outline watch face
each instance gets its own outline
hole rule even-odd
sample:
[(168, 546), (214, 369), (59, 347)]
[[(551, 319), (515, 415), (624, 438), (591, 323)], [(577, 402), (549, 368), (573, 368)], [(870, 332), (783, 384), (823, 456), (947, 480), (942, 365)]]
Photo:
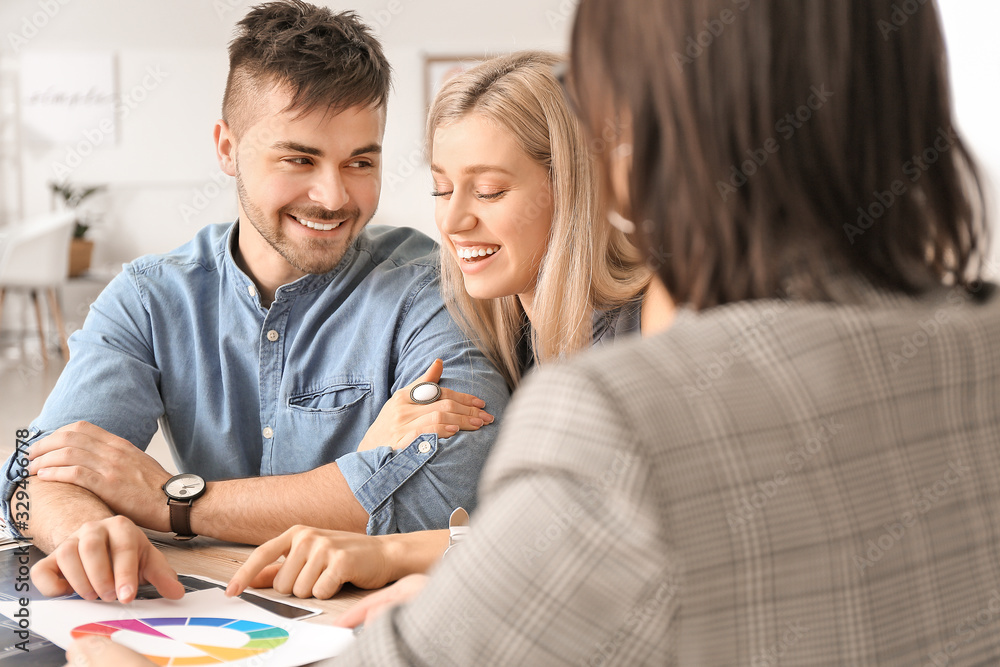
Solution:
[(205, 491), (205, 481), (200, 476), (188, 473), (175, 476), (166, 482), (163, 487), (164, 492), (170, 497), (181, 500), (197, 498)]

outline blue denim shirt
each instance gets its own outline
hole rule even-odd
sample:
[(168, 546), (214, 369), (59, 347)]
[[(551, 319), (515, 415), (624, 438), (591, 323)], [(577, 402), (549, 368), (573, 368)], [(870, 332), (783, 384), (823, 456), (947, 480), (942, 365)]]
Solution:
[[(366, 530), (371, 534), (445, 527), (455, 506), (474, 507), (479, 474), (496, 435), (509, 392), (502, 377), (452, 321), (440, 297), (436, 243), (413, 229), (380, 227), (365, 229), (333, 272), (306, 276), (277, 290), (272, 306), (264, 309), (251, 279), (237, 267), (232, 255), (236, 224), (205, 227), (193, 240), (169, 254), (143, 257), (127, 265), (94, 303), (82, 329), (70, 337), (70, 359), (39, 416), (30, 426), (31, 442), (77, 420), (87, 420), (145, 449), (160, 423), (179, 469), (211, 480), (297, 473), (336, 461), (358, 501), (371, 516)], [(444, 360), (442, 386), (481, 397), (497, 422), (441, 441), (433, 434), (423, 435), (402, 451), (385, 446), (362, 452), (354, 451), (392, 392), (416, 380), (437, 356)], [(21, 470), (12, 456), (5, 465), (0, 487), (4, 517), (13, 532), (10, 499)]]

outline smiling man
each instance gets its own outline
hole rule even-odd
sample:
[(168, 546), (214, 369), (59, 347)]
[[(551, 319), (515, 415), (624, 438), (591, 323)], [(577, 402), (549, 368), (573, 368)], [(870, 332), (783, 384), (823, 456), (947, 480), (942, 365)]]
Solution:
[[(496, 416), (508, 401), (506, 383), (452, 321), (440, 297), (435, 243), (410, 228), (366, 228), (378, 205), (390, 69), (376, 40), (352, 12), (338, 14), (295, 0), (259, 4), (240, 22), (230, 49), (230, 74), (215, 137), (219, 166), (237, 181), (239, 221), (202, 229), (191, 242), (166, 255), (140, 258), (127, 266), (95, 303), (82, 330), (71, 338), (71, 360), (30, 431), (30, 521), (11, 524), (51, 554), (32, 574), (47, 595), (75, 589), (86, 598), (131, 600), (138, 582), (149, 581), (170, 597), (181, 594), (175, 576), (136, 525), (189, 537), (198, 534), (257, 544), (298, 523), (337, 529), (383, 533), (445, 526), (453, 507), (474, 505), (479, 474), (496, 427), (464, 432), (442, 440), (428, 433), (397, 452), (387, 445), (358, 450), (366, 431), (393, 393), (417, 379), (436, 357), (444, 360), (443, 387), (479, 396)], [(174, 479), (144, 451), (159, 421), (184, 478)], [(9, 501), (25, 463), (12, 457), (4, 468), (4, 519), (11, 521)]]

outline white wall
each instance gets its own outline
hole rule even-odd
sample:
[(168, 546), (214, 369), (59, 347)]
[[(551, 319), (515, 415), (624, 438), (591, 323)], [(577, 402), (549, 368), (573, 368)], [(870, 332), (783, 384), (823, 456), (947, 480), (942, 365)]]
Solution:
[(1000, 279), (1000, 114), (1000, 4), (992, 0), (939, 0), (949, 51), (949, 58), (958, 127), (983, 167), (988, 181), (988, 193), (991, 197), (994, 234), (992, 260), (989, 272), (993, 279)]
[[(236, 218), (235, 187), (217, 171), (212, 142), (212, 126), (218, 116), (227, 69), (226, 48), (235, 23), (254, 2), (242, 0), (4, 0), (0, 4), (1, 58), (14, 58), (9, 32), (32, 35), (20, 50), (110, 50), (119, 54), (119, 93), (136, 103), (120, 121), (120, 142), (113, 147), (109, 138), (95, 148), (77, 146), (90, 154), (70, 174), (71, 181), (110, 184), (105, 204), (109, 209), (105, 225), (97, 231), (96, 262), (125, 261), (144, 253), (165, 251), (185, 241), (202, 225)], [(569, 0), (509, 0), (498, 10), (486, 10), (484, 3), (459, 0), (356, 0), (352, 2), (320, 2), (336, 9), (354, 9), (380, 34), (395, 72), (385, 144), (384, 190), (376, 222), (415, 226), (434, 236), (429, 180), (422, 152), (424, 110), (423, 56), (447, 54), (486, 55), (530, 47), (565, 51), (574, 3)], [(27, 146), (24, 157), (27, 214), (49, 209), (47, 185), (59, 164), (68, 165), (75, 147), (45, 148)], [(35, 32), (31, 24), (45, 24)]]
[[(71, 181), (109, 184), (106, 222), (97, 232), (96, 262), (122, 262), (144, 253), (165, 251), (185, 241), (201, 225), (235, 218), (235, 187), (219, 177), (211, 141), (212, 126), (218, 115), (226, 73), (225, 49), (234, 25), (253, 2), (242, 0), (1, 0), (0, 7), (0, 56), (8, 65), (17, 59), (12, 38), (21, 50), (111, 50), (119, 57), (119, 92), (135, 103), (121, 123), (119, 145), (102, 142), (71, 172)], [(417, 227), (434, 236), (429, 179), (422, 161), (422, 134), (424, 114), (423, 61), (424, 54), (491, 54), (525, 48), (565, 50), (575, 0), (512, 0), (491, 4), (478, 0), (356, 0), (349, 2), (325, 1), (336, 9), (352, 8), (379, 31), (396, 72), (385, 143), (384, 191), (376, 221)], [(996, 193), (1000, 180), (1000, 128), (996, 116), (1000, 65), (1000, 4), (988, 0), (940, 0), (950, 46), (960, 127), (989, 169)], [(71, 148), (28, 147), (24, 155), (26, 209), (29, 214), (49, 209), (47, 185), (58, 163), (66, 164)], [(150, 72), (163, 80), (147, 86)]]

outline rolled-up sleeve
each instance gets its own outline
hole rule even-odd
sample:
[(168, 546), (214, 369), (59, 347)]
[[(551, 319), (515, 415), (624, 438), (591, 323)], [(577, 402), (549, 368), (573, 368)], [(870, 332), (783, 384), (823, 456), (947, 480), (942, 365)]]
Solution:
[[(370, 517), (366, 532), (371, 535), (413, 531), (399, 528), (396, 517), (403, 516), (405, 524), (434, 525), (437, 513), (432, 506), (429, 513), (419, 506), (398, 510), (395, 506), (395, 494), (436, 454), (438, 441), (436, 434), (425, 434), (418, 437), (407, 447), (398, 451), (385, 447), (348, 454), (337, 459), (337, 464), (357, 499)], [(423, 485), (419, 479), (413, 483), (418, 487)]]
[(486, 410), (497, 419), (475, 431), (462, 431), (444, 440), (433, 434), (423, 434), (404, 449), (395, 451), (386, 446), (344, 455), (336, 461), (356, 498), (370, 515), (367, 531), (370, 535), (444, 528), (453, 509), (460, 506), (472, 510), (477, 503), (479, 477), (498, 433), (509, 395), (506, 380), (455, 324), (442, 302), (436, 278), (423, 286), (413, 295), (396, 336), (398, 355), (393, 392), (418, 379), (436, 358), (442, 359), (444, 366), (440, 385), (455, 391), (475, 395), (486, 403)]

